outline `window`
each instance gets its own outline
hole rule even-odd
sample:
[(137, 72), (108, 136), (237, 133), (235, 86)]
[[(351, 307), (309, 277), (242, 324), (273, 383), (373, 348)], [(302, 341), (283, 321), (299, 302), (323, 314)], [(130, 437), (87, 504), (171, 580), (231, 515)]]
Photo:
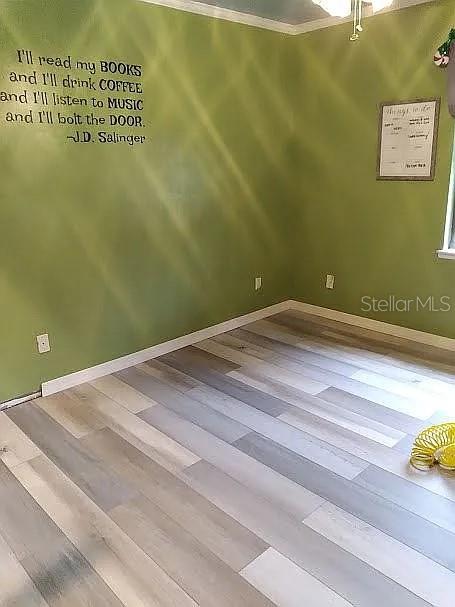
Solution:
[(451, 174), (449, 187), (446, 219), (442, 249), (438, 251), (438, 256), (441, 258), (446, 258), (455, 259), (455, 139), (453, 148)]

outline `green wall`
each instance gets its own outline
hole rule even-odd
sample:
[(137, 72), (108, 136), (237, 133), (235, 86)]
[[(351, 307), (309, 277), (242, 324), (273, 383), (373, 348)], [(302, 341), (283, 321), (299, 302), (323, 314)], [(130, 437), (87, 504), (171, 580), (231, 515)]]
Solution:
[[(17, 48), (28, 48), (39, 54), (123, 60), (144, 65), (146, 132), (150, 139), (144, 146), (70, 145), (56, 127), (6, 125), (3, 120), (9, 104), (0, 103), (0, 228), (0, 401), (37, 390), (43, 381), (109, 360), (291, 297), (359, 315), (362, 295), (380, 297), (455, 296), (455, 263), (434, 258), (441, 241), (447, 194), (453, 126), (445, 105), (445, 74), (432, 66), (432, 54), (455, 21), (453, 2), (447, 0), (365, 20), (365, 33), (357, 44), (348, 43), (348, 24), (294, 37), (126, 0), (0, 0), (0, 90), (11, 89), (8, 77)], [(377, 146), (377, 106), (380, 101), (435, 96), (443, 95), (436, 178), (435, 182), (377, 182), (375, 173)], [(379, 319), (455, 338), (454, 314), (420, 312), (408, 314), (370, 314)], [(49, 331), (53, 352), (41, 356), (36, 353), (35, 335)], [(336, 274), (335, 291), (324, 289), (325, 273)], [(264, 276), (263, 291), (253, 291), (254, 276)]]
[[(7, 78), (17, 48), (26, 48), (40, 54), (119, 59), (144, 65), (147, 132), (151, 141), (142, 147), (69, 145), (56, 127), (4, 125), (7, 104), (0, 104), (0, 226), (0, 401), (38, 389), (42, 381), (100, 363), (285, 299), (290, 291), (292, 242), (287, 234), (293, 220), (291, 199), (296, 158), (290, 88), (296, 81), (288, 38), (279, 34), (126, 0), (0, 0), (0, 90), (10, 87)], [(41, 356), (36, 353), (35, 335), (49, 331), (53, 352)], [(254, 276), (264, 276), (263, 291), (253, 292)]]
[[(298, 110), (298, 138), (300, 142), (300, 225), (297, 231), (295, 249), (296, 269), (293, 296), (307, 302), (455, 338), (455, 261), (436, 259), (435, 251), (441, 246), (447, 199), (454, 122), (448, 113), (446, 99), (446, 74), (432, 65), (433, 54), (455, 24), (455, 5), (453, 0), (436, 2), (365, 19), (363, 36), (357, 43), (349, 43), (350, 25), (346, 24), (300, 36), (292, 41), (301, 71), (300, 88), (296, 102)], [(442, 96), (436, 178), (434, 182), (394, 182), (376, 181), (378, 106), (381, 101), (401, 100)], [(365, 313), (360, 309), (363, 295), (380, 298), (392, 295), (404, 299), (450, 296), (452, 301), (452, 312)], [(336, 275), (335, 291), (325, 290), (325, 277), (328, 273)]]

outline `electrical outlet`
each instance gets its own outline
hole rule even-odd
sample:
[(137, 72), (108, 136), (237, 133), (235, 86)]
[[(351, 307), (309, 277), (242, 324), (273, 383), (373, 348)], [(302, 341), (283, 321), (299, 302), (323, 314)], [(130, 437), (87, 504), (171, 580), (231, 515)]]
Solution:
[(327, 274), (326, 279), (326, 288), (329, 289), (334, 289), (335, 277), (334, 275)]
[(50, 352), (51, 350), (49, 339), (49, 335), (48, 334), (44, 334), (36, 337), (38, 350), (39, 353), (42, 354)]
[(255, 289), (256, 291), (261, 289), (262, 287), (262, 277), (256, 277), (255, 280)]

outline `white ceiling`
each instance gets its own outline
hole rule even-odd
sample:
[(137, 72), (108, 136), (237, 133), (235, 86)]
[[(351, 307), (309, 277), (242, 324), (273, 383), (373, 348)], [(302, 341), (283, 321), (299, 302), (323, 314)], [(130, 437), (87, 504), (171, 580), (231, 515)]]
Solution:
[(293, 25), (297, 25), (306, 22), (327, 17), (327, 13), (310, 0), (194, 0), (200, 3), (205, 4), (212, 5), (245, 13)]

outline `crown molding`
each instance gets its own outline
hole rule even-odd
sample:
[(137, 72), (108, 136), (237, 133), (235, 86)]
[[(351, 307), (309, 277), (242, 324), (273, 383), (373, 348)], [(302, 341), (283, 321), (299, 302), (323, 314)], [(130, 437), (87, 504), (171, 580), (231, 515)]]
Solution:
[[(262, 17), (225, 8), (223, 8), (190, 0), (138, 0), (141, 2), (165, 7), (201, 15), (269, 30), (290, 35), (298, 35), (309, 32), (346, 23), (352, 21), (352, 16), (345, 18), (329, 17), (308, 22), (297, 25), (293, 25)], [(376, 14), (383, 14), (417, 5), (435, 2), (437, 0), (395, 0), (393, 5)], [(362, 15), (366, 18), (373, 16), (371, 7), (366, 6)]]
[(154, 5), (162, 6), (174, 9), (223, 20), (251, 26), (291, 35), (295, 33), (295, 26), (289, 24), (266, 18), (229, 9), (219, 7), (189, 0), (138, 0), (141, 2)]

